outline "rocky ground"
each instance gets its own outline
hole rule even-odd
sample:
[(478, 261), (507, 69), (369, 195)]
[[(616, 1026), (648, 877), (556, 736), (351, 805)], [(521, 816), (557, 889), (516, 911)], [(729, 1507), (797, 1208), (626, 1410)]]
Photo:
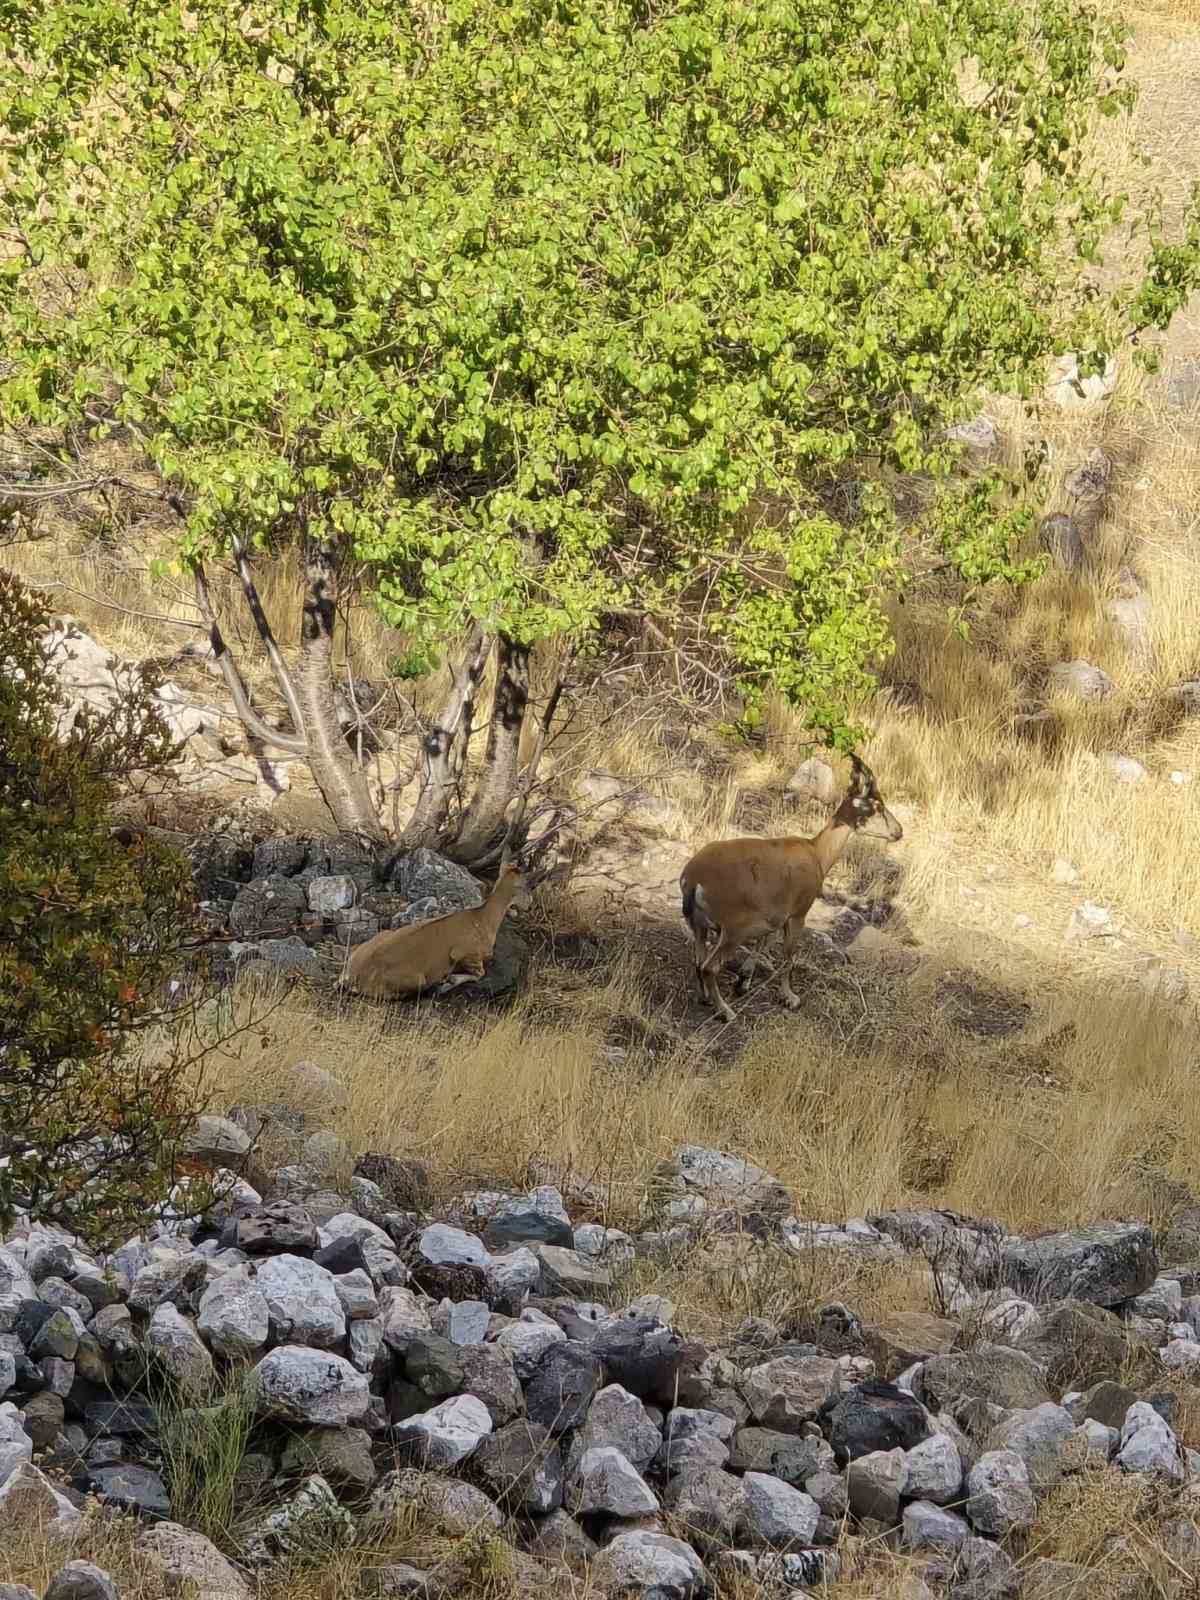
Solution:
[[(354, 1572), (356, 1596), (469, 1594), (481, 1536), (499, 1551), (495, 1595), (568, 1594), (686, 1600), (715, 1595), (792, 1596), (849, 1581), (883, 1551), (910, 1557), (903, 1591), (911, 1600), (1064, 1595), (1102, 1576), (1111, 1595), (1190, 1594), (1200, 1577), (1200, 1455), (1184, 1442), (1189, 1375), (1200, 1372), (1200, 1214), (1182, 1215), (1157, 1247), (1148, 1226), (1124, 1221), (1025, 1239), (995, 1223), (926, 1209), (831, 1221), (797, 1218), (785, 1186), (738, 1155), (685, 1146), (658, 1170), (660, 1228), (634, 1235), (573, 1219), (560, 1191), (465, 1193), (431, 1211), (429, 1173), (418, 1163), (363, 1152), (343, 1189), (322, 1176), (328, 1140), (310, 1108), (339, 1085), (315, 1065), (296, 1066), (296, 1099), (199, 1119), (190, 1142), (195, 1169), (215, 1173), (220, 1201), (200, 1219), (167, 1221), (106, 1255), (52, 1229), (19, 1227), (0, 1248), (0, 1535), (7, 1548), (39, 1526), (63, 1554), (46, 1600), (113, 1600), (113, 1580), (93, 1562), (66, 1559), (96, 1525), (93, 1504), (138, 1518), (134, 1550), (170, 1591), (231, 1600), (334, 1545), (370, 1549), (382, 1530), (414, 1517), (449, 1541), (433, 1563), (367, 1561)], [(659, 1294), (626, 1297), (627, 1272), (694, 1245), (701, 1233), (782, 1257), (913, 1264), (943, 1312), (900, 1312), (869, 1322), (840, 1300), (814, 1304), (791, 1330), (752, 1318), (710, 1345), (694, 1341)], [(1064, 1483), (1144, 1484), (1166, 1577), (1152, 1580), (1114, 1554), (1102, 1571), (1041, 1556), (1029, 1532)], [(201, 1475), (218, 1473), (223, 1424), (239, 1418), (228, 1526), (204, 1534), (175, 1521), (185, 1496), (184, 1436)], [(298, 1163), (265, 1169), (255, 1142), (272, 1122), (307, 1136)]]

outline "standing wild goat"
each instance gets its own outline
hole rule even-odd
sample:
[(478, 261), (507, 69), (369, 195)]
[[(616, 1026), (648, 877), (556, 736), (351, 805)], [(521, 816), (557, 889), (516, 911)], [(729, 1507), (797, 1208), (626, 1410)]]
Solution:
[(492, 956), (499, 928), (510, 906), (525, 882), (523, 869), (519, 862), (503, 862), (490, 897), (481, 905), (377, 934), (353, 951), (345, 981), (347, 987), (371, 998), (382, 999), (411, 995), (436, 986), (454, 974), (459, 982), (483, 975)]
[[(828, 825), (816, 837), (745, 838), (716, 842), (703, 847), (684, 867), (680, 880), (683, 913), (694, 938), (696, 971), (703, 999), (714, 1005), (728, 1022), (735, 1016), (719, 990), (718, 975), (740, 945), (778, 930), (784, 930), (781, 994), (789, 1009), (801, 1004), (790, 984), (790, 967), (807, 913), (820, 892), (826, 874), (842, 854), (853, 830), (894, 842), (902, 837), (902, 827), (883, 803), (872, 772), (857, 756), (851, 756), (853, 774), (846, 794)], [(711, 933), (718, 935), (711, 951), (707, 946)], [(877, 818), (882, 828), (868, 829)]]

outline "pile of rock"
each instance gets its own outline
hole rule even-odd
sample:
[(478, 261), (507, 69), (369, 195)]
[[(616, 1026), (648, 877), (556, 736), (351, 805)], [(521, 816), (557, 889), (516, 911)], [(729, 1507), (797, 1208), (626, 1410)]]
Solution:
[[(221, 1403), (248, 1407), (249, 1435), (239, 1472), (240, 1558), (248, 1570), (303, 1552), (310, 1541), (354, 1543), (413, 1509), (449, 1535), (481, 1530), (507, 1543), (529, 1589), (579, 1567), (596, 1594), (689, 1600), (745, 1578), (781, 1595), (835, 1573), (849, 1536), (881, 1538), (929, 1559), (930, 1582), (959, 1599), (1016, 1593), (1020, 1579), (1003, 1543), (1032, 1524), (1039, 1499), (1071, 1472), (1148, 1474), (1181, 1497), (1200, 1484), (1200, 1460), (1175, 1438), (1172, 1393), (1139, 1393), (1114, 1381), (1132, 1341), (1158, 1350), (1164, 1368), (1200, 1366), (1200, 1265), (1159, 1270), (1147, 1227), (1122, 1222), (1028, 1240), (951, 1212), (895, 1211), (836, 1225), (799, 1222), (778, 1179), (741, 1158), (691, 1145), (663, 1166), (658, 1200), (675, 1218), (670, 1237), (712, 1242), (738, 1220), (766, 1250), (834, 1249), (875, 1259), (918, 1254), (955, 1310), (952, 1317), (910, 1313), (867, 1327), (844, 1305), (821, 1307), (801, 1340), (754, 1320), (716, 1349), (677, 1332), (670, 1303), (654, 1295), (621, 1304), (614, 1269), (629, 1256), (663, 1249), (663, 1229), (634, 1236), (571, 1220), (558, 1190), (464, 1195), (443, 1221), (399, 1205), (421, 1190), (413, 1168), (384, 1157), (364, 1158), (346, 1196), (309, 1208), (224, 1172), (220, 1205), (199, 1224), (166, 1225), (102, 1258), (71, 1237), (26, 1225), (0, 1247), (0, 1535), (33, 1513), (69, 1539), (85, 1493), (150, 1520), (145, 1547), (206, 1563), (225, 1559), (171, 1522), (169, 1419)], [(365, 1572), (363, 1593), (434, 1593), (430, 1575), (399, 1565)], [(75, 1600), (113, 1600), (99, 1588)], [(211, 1126), (200, 1141), (223, 1148)]]

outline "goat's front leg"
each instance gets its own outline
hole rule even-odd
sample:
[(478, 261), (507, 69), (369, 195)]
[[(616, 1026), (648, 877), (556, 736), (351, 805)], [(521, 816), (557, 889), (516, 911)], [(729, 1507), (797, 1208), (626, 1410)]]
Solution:
[(791, 987), (790, 976), (793, 959), (804, 925), (804, 917), (793, 916), (784, 923), (784, 932), (780, 992), (786, 1006), (791, 1010), (797, 1010), (802, 1003)]

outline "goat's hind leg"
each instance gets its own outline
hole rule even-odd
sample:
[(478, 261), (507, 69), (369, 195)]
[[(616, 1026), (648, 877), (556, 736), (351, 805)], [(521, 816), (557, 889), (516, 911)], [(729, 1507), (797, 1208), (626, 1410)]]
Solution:
[(735, 1022), (735, 1015), (721, 993), (718, 978), (736, 944), (723, 930), (715, 945), (698, 970), (706, 998), (727, 1022)]

